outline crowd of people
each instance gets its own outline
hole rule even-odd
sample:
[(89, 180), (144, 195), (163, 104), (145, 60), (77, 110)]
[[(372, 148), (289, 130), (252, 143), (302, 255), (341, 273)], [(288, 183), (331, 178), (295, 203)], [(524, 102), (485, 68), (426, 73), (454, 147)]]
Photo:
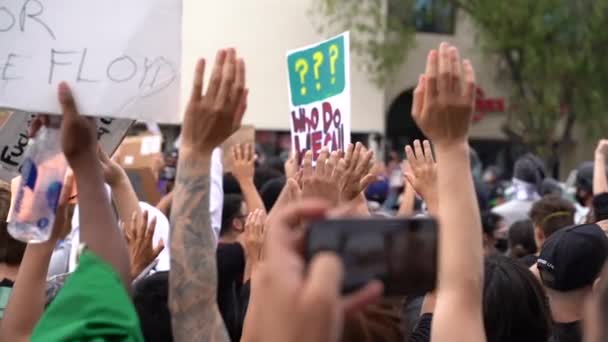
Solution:
[[(278, 170), (257, 160), (254, 145), (235, 145), (231, 150), (231, 173), (218, 172), (218, 147), (239, 128), (247, 106), (246, 65), (233, 48), (218, 51), (207, 87), (203, 83), (207, 65), (203, 58), (197, 64), (192, 90), (182, 126), (176, 177), (167, 195), (152, 205), (140, 202), (125, 170), (98, 148), (94, 122), (78, 114), (78, 98), (64, 82), (58, 86), (58, 100), (62, 107), (61, 144), (69, 166), (51, 237), (46, 243), (28, 244), (12, 239), (4, 226), (0, 230), (0, 341), (343, 341), (529, 341), (533, 342), (608, 341), (608, 278), (603, 271), (608, 251), (608, 180), (605, 167), (608, 156), (608, 141), (599, 141), (594, 162), (579, 169), (575, 200), (570, 200), (558, 182), (548, 179), (541, 159), (528, 153), (517, 161), (507, 192), (492, 178), (485, 182), (474, 174), (468, 135), (475, 99), (476, 80), (471, 62), (461, 58), (457, 48), (445, 43), (430, 52), (413, 96), (412, 117), (428, 139), (405, 147), (406, 162), (402, 165), (392, 160), (385, 166), (375, 160), (374, 152), (359, 142), (342, 151), (322, 150), (314, 164), (312, 151), (307, 152), (300, 163), (290, 157)], [(308, 223), (322, 218), (384, 219), (430, 215), (438, 219), (437, 285), (431, 293), (412, 293), (400, 298), (383, 296), (383, 283), (375, 280), (348, 294), (341, 292), (345, 269), (337, 254), (322, 251), (307, 261), (302, 253)], [(0, 186), (0, 214), (6, 222), (18, 181)]]

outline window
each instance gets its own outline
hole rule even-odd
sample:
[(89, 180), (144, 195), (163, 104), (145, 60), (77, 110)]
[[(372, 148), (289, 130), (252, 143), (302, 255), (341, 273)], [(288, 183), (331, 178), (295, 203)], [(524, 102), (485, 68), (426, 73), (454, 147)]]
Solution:
[(454, 6), (451, 2), (443, 0), (415, 0), (413, 14), (414, 25), (418, 32), (449, 34), (454, 34), (455, 9)]
[(453, 34), (454, 32), (456, 10), (454, 4), (449, 0), (411, 0), (407, 1), (401, 0), (389, 0), (389, 13), (398, 17), (399, 21), (403, 22), (405, 25), (414, 26), (418, 32), (446, 34)]

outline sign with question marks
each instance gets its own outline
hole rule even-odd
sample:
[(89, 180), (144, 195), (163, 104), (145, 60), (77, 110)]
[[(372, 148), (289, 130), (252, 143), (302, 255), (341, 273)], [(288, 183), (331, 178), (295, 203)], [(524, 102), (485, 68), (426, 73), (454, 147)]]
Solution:
[(351, 120), (349, 31), (328, 40), (288, 52), (287, 58), (290, 104), (290, 115), (292, 146), (300, 162), (306, 150), (312, 150), (315, 162), (323, 146), (331, 151), (344, 150), (350, 142)]

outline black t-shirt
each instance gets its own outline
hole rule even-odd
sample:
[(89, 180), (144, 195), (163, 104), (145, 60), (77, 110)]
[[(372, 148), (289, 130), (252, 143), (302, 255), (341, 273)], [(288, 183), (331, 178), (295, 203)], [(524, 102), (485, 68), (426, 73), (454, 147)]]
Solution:
[(242, 246), (238, 243), (232, 243), (228, 244), (220, 243), (217, 248), (216, 254), (217, 258), (218, 281), (217, 298), (218, 306), (228, 332), (232, 341), (239, 341), (242, 333), (243, 322), (242, 315), (241, 291), (243, 276), (245, 268), (245, 254)]
[(581, 321), (574, 321), (576, 322), (564, 323), (554, 323), (553, 334), (550, 342), (582, 342), (582, 336)]
[(536, 264), (538, 260), (538, 256), (534, 255), (535, 254), (530, 254), (519, 259), (519, 261), (523, 263), (528, 268), (529, 268)]
[(433, 315), (432, 313), (428, 313), (421, 315), (412, 333), (409, 338), (409, 342), (429, 342), (431, 338), (431, 330)]

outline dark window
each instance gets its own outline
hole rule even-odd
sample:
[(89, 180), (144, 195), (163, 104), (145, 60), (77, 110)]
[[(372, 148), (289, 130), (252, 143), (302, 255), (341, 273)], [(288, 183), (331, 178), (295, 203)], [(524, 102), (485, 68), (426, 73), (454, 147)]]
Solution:
[[(389, 4), (390, 8), (389, 13), (398, 17), (400, 21), (409, 26), (414, 26), (417, 32), (447, 34), (454, 34), (456, 8), (450, 0), (412, 0), (408, 1), (400, 0), (390, 0)], [(414, 8), (405, 8), (412, 6)], [(411, 5), (406, 5), (408, 3)]]

